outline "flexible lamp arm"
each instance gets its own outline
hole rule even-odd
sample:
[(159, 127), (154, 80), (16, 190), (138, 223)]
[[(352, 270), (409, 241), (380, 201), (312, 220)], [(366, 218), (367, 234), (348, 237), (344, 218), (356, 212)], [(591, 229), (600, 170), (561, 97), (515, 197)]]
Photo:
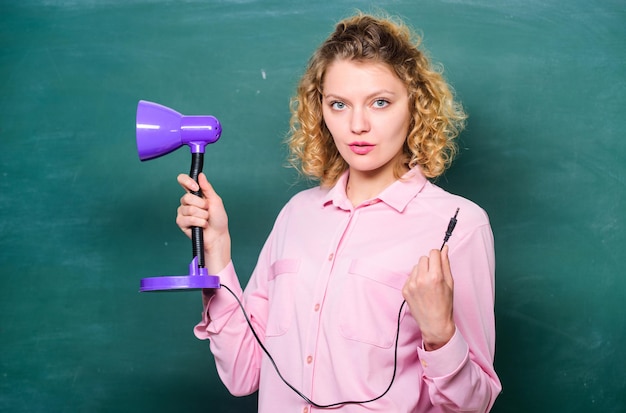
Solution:
[[(192, 227), (192, 256), (197, 259), (197, 265), (200, 269), (205, 267), (204, 252), (204, 244), (202, 228), (198, 227)], [(202, 171), (203, 167), (204, 153), (198, 152), (192, 152), (192, 159), (190, 173), (190, 177), (197, 182), (199, 175)], [(191, 191), (191, 193), (202, 198), (202, 193), (200, 189), (197, 191)]]

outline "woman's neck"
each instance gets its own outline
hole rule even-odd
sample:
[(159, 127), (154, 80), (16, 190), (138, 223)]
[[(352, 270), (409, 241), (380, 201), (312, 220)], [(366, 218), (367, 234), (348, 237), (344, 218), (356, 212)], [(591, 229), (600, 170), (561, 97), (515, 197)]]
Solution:
[(346, 194), (351, 203), (355, 207), (368, 200), (376, 198), (383, 190), (397, 180), (393, 172), (382, 174), (374, 172), (367, 172), (350, 170), (346, 188)]

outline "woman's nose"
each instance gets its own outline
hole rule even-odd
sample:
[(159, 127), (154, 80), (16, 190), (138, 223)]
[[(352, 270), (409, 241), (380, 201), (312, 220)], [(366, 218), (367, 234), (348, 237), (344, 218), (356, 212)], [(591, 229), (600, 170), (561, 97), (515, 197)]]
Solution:
[(359, 134), (369, 131), (370, 125), (368, 115), (366, 109), (356, 108), (352, 111), (351, 120), (351, 124), (350, 126), (352, 133)]

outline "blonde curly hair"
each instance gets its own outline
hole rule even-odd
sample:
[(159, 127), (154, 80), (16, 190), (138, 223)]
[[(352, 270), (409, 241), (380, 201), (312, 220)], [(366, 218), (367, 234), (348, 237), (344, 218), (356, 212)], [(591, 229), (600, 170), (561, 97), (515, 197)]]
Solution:
[(291, 111), (290, 132), (286, 141), (290, 151), (289, 162), (306, 177), (318, 180), (322, 186), (333, 186), (348, 166), (339, 153), (325, 124), (322, 114), (323, 81), (326, 70), (332, 62), (340, 59), (388, 64), (407, 87), (412, 118), (403, 151), (404, 155), (394, 170), (397, 179), (408, 168), (419, 166), (427, 178), (439, 177), (449, 166), (458, 150), (454, 140), (463, 128), (467, 117), (461, 105), (454, 100), (452, 89), (443, 78), (441, 68), (433, 66), (423, 51), (419, 49), (422, 40), (413, 34), (402, 22), (393, 20), (388, 17), (380, 18), (365, 14), (359, 14), (340, 21), (333, 32), (313, 54), (298, 85), (296, 95), (292, 98), (290, 107)]

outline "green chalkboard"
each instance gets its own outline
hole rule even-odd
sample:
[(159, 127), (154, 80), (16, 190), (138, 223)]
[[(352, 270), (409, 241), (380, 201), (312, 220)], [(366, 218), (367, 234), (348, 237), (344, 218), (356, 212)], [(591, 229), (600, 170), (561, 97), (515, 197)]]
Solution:
[(198, 293), (146, 294), (137, 292), (141, 277), (184, 274), (191, 257), (191, 244), (173, 223), (181, 191), (174, 177), (189, 170), (190, 155), (184, 149), (144, 164), (137, 159), (134, 130), (136, 104), (141, 99), (158, 102), (185, 114), (212, 114), (222, 122), (223, 138), (206, 149), (205, 169), (230, 211), (234, 260), (241, 275), (246, 278), (279, 209), (291, 195), (305, 186), (285, 164), (284, 137), (288, 128), (288, 101), (307, 58), (338, 20), (356, 10), (384, 9), (420, 29), (432, 57), (441, 63), (470, 115), (457, 162), (438, 184), (475, 201), (489, 212), (497, 241), (497, 368), (504, 387), (493, 411), (506, 413), (553, 412), (626, 412), (626, 268), (623, 263), (626, 244), (626, 6), (622, 0), (588, 1), (393, 0), (386, 1), (189, 0), (26, 0), (0, 2), (0, 412), (253, 412), (256, 397), (236, 398), (229, 395), (217, 377), (208, 344), (194, 339), (191, 330), (201, 311)]

